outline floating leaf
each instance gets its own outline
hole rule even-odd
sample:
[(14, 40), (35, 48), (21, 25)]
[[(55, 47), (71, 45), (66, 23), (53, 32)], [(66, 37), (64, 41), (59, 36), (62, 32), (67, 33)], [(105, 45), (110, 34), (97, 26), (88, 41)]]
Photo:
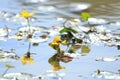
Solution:
[(64, 29), (60, 30), (60, 33), (65, 33), (63, 32), (69, 33), (70, 32), (77, 33), (77, 31), (73, 29), (69, 28), (62, 28)]
[(9, 68), (13, 68), (15, 67), (9, 64), (6, 64), (6, 67)]
[(82, 14), (82, 20), (86, 20), (84, 21), (89, 20), (87, 19), (91, 17), (89, 13), (83, 12), (82, 12), (81, 16)]
[(89, 53), (90, 52), (90, 48), (88, 46), (84, 45), (82, 47), (81, 53), (82, 51), (82, 55), (86, 55), (83, 53)]

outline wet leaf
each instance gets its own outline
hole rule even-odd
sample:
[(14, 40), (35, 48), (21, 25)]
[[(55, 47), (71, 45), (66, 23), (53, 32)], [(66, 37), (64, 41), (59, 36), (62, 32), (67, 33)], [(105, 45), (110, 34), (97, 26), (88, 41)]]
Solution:
[(75, 45), (71, 45), (73, 46), (68, 50), (69, 53), (73, 53), (78, 50), (81, 46), (82, 45), (73, 44)]
[(49, 43), (49, 46), (56, 50), (59, 50), (60, 48), (60, 46), (52, 43)]
[(15, 67), (9, 64), (6, 64), (6, 67), (9, 68), (15, 68)]
[(71, 61), (72, 61), (73, 57), (72, 57), (65, 55), (63, 56), (61, 56), (60, 60), (65, 63), (67, 63)]
[(65, 33), (63, 32), (69, 33), (70, 32), (77, 33), (77, 31), (73, 29), (69, 28), (62, 28), (64, 29), (60, 30), (60, 33)]
[(86, 20), (84, 21), (89, 20), (87, 19), (91, 17), (89, 13), (83, 12), (82, 11), (81, 17), (82, 15), (82, 20)]
[(82, 51), (82, 55), (85, 55), (85, 53), (89, 53), (90, 52), (90, 48), (88, 46), (84, 45), (82, 47), (81, 53)]

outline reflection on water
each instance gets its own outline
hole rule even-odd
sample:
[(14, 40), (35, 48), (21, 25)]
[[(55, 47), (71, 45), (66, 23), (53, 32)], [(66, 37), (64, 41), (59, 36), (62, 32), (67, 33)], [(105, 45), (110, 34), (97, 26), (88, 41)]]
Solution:
[[(0, 79), (3, 80), (12, 80), (10, 79), (19, 80), (76, 80), (96, 80), (97, 78), (106, 79), (119, 79), (119, 73), (115, 72), (117, 69), (119, 72), (119, 63), (120, 57), (119, 53), (120, 47), (120, 29), (119, 14), (120, 4), (119, 0), (102, 0), (98, 1), (92, 0), (58, 0), (60, 1), (52, 0), (0, 0), (1, 5), (0, 6), (0, 51)], [(88, 21), (82, 21), (80, 15), (82, 11), (89, 12), (92, 16), (98, 18), (89, 18)], [(34, 16), (28, 14), (24, 16), (26, 19), (20, 17), (19, 14), (23, 9), (27, 10), (31, 12), (35, 12)], [(6, 65), (13, 66), (15, 66), (15, 68), (6, 71)], [(25, 20), (29, 18), (27, 17), (31, 17), (28, 22)], [(20, 62), (27, 64), (23, 66)], [(97, 70), (96, 74), (93, 72)], [(4, 73), (5, 70), (5, 75)]]

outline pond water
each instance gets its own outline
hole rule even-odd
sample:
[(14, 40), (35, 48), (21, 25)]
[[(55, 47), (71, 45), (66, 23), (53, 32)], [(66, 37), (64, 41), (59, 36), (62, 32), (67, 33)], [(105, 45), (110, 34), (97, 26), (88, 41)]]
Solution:
[[(107, 79), (114, 80), (120, 80), (120, 24), (120, 0), (102, 0), (98, 1), (94, 0), (42, 0), (0, 0), (1, 5), (0, 6), (0, 76), (0, 80), (56, 80), (109, 80)], [(66, 51), (65, 55), (59, 56), (53, 48), (48, 44), (53, 41), (54, 37), (59, 34), (60, 27), (58, 26), (63, 26), (63, 23), (67, 24), (71, 23), (70, 27), (72, 27), (80, 33), (78, 37), (85, 36), (81, 38), (83, 42), (79, 47), (80, 47), (76, 52), (72, 53), (67, 53), (67, 46), (61, 45), (60, 46), (62, 50)], [(29, 28), (33, 33), (32, 29), (33, 30), (37, 31), (33, 34), (34, 38), (29, 40), (26, 36), (22, 37), (20, 36), (16, 36), (26, 28), (27, 28), (27, 21), (23, 18), (19, 17), (19, 15), (24, 9), (30, 12), (34, 12), (35, 13), (30, 20), (30, 26), (36, 29)], [(95, 27), (96, 32), (91, 32), (87, 34), (89, 28), (89, 23), (79, 21), (81, 18), (81, 12), (89, 12), (94, 19), (95, 20), (91, 19), (90, 21)], [(20, 62), (20, 57), (27, 53), (29, 50), (31, 53), (31, 57), (28, 62), (29, 64), (23, 65), (21, 61)], [(79, 25), (79, 28), (74, 25), (72, 25), (72, 21), (69, 22), (72, 18), (77, 19), (77, 25)], [(7, 69), (6, 64), (14, 66), (16, 68), (11, 68), (5, 73), (6, 69)], [(64, 69), (59, 70), (59, 67)], [(67, 19), (68, 22), (64, 23)], [(22, 78), (18, 78), (18, 76), (21, 77)], [(104, 35), (101, 33), (105, 33)], [(88, 28), (84, 27), (87, 26)], [(12, 77), (10, 76), (15, 75)], [(31, 61), (34, 60), (34, 64), (33, 61)]]

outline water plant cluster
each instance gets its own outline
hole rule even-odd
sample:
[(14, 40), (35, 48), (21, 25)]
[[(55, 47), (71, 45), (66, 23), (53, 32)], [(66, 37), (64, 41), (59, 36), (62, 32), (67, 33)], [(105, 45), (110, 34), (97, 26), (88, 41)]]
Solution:
[[(16, 54), (14, 49), (9, 50), (11, 51), (5, 51), (1, 46), (0, 51), (0, 62), (2, 63), (7, 62), (11, 62), (20, 61), (23, 65), (34, 64), (34, 60), (33, 53), (31, 50), (31, 46), (35, 46), (37, 47), (41, 42), (45, 42), (49, 41), (48, 43), (48, 46), (55, 51), (55, 54), (54, 55), (50, 57), (48, 61), (53, 71), (47, 72), (44, 74), (37, 75), (26, 73), (20, 73), (22, 72), (16, 73), (7, 73), (8, 70), (16, 67), (9, 64), (6, 64), (6, 69), (2, 75), (0, 77), (1, 80), (11, 80), (9, 79), (18, 80), (22, 80), (37, 79), (41, 80), (51, 75), (51, 74), (55, 76), (54, 78), (59, 78), (56, 80), (62, 80), (62, 79), (65, 74), (61, 73), (58, 72), (65, 69), (67, 69), (59, 63), (62, 63), (60, 62), (66, 63), (70, 62), (74, 59), (89, 54), (90, 50), (90, 45), (103, 45), (111, 47), (116, 47), (119, 51), (120, 49), (120, 33), (119, 35), (120, 28), (119, 30), (120, 23), (118, 22), (113, 22), (107, 21), (103, 19), (94, 18), (88, 13), (83, 12), (80, 17), (76, 19), (64, 20), (63, 21), (62, 25), (54, 26), (51, 27), (51, 28), (35, 26), (35, 27), (30, 25), (33, 23), (35, 23), (36, 19), (35, 20), (33, 16), (36, 14), (33, 12), (29, 12), (25, 10), (23, 10), (18, 16), (16, 13), (16, 16), (11, 16), (11, 20), (13, 18), (15, 19), (10, 21), (14, 22), (21, 22), (22, 26), (24, 24), (26, 24), (26, 27), (20, 27), (19, 29), (15, 30), (5, 25), (4, 27), (0, 28), (0, 42), (5, 41), (13, 39), (19, 41), (23, 41), (27, 43), (28, 47), (26, 53), (21, 56), (20, 57), (17, 53)], [(104, 72), (100, 70), (97, 70), (97, 73), (96, 73), (91, 76), (96, 77), (105, 77), (109, 77), (105, 75), (113, 75), (112, 79), (120, 79), (120, 78), (117, 73)], [(117, 56), (111, 57), (104, 57), (96, 59), (96, 61), (112, 61), (119, 60), (120, 58), (120, 57), (118, 54)], [(7, 17), (10, 15), (7, 13), (1, 12), (2, 16)], [(108, 29), (112, 26), (119, 27), (116, 29)], [(10, 19), (6, 18), (4, 19), (9, 21), (9, 20)], [(52, 38), (52, 40), (50, 42), (50, 38)]]

